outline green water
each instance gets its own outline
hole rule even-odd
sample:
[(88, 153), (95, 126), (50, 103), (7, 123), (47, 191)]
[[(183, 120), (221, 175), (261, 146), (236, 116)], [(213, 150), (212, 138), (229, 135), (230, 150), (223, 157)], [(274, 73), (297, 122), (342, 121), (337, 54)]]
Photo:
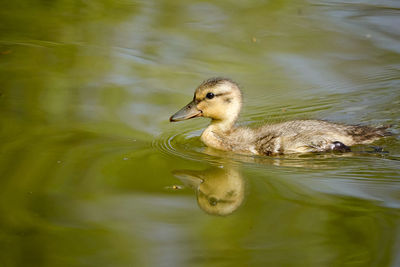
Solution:
[[(77, 0), (29, 1), (16, 0), (2, 2), (0, 15), (0, 266), (400, 266), (400, 40), (400, 3), (396, 1), (336, 1), (172, 1), (81, 1)], [(207, 150), (198, 138), (208, 122), (205, 118), (170, 124), (167, 118), (192, 99), (195, 87), (213, 75), (229, 77), (241, 84), (244, 94), (244, 107), (239, 123), (252, 126), (298, 118), (321, 119), (345, 123), (369, 125), (393, 124), (391, 131), (394, 135), (372, 144), (384, 150), (378, 153), (370, 146), (358, 146), (350, 154), (327, 154), (290, 157), (249, 157)]]

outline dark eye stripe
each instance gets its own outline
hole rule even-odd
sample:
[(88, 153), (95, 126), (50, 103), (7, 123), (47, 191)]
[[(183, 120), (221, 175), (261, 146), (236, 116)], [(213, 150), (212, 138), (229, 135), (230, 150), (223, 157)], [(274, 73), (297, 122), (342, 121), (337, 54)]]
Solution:
[(217, 96), (221, 96), (230, 94), (230, 92), (225, 92), (227, 93), (221, 93), (214, 95)]
[[(217, 97), (225, 95), (227, 95), (231, 94), (230, 92), (226, 92), (224, 93), (214, 94), (214, 98)], [(196, 99), (195, 97), (195, 102), (197, 103), (201, 103), (200, 102), (207, 99), (207, 97), (202, 98), (204, 99)]]
[[(231, 93), (229, 92), (224, 93), (214, 94), (214, 98), (217, 97), (227, 95)], [(204, 100), (208, 97), (207, 96), (202, 99), (203, 100)]]

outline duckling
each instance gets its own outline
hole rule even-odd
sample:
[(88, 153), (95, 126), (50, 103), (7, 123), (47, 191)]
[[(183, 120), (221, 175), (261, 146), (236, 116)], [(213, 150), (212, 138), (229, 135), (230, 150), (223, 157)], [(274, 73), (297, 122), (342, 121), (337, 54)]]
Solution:
[(242, 105), (242, 94), (238, 84), (227, 78), (212, 78), (203, 82), (195, 91), (193, 100), (169, 118), (171, 122), (180, 121), (198, 117), (211, 118), (211, 122), (201, 135), (201, 140), (206, 146), (220, 150), (251, 155), (271, 155), (334, 151), (345, 152), (350, 151), (350, 146), (357, 144), (368, 144), (384, 136), (391, 135), (385, 130), (391, 126), (374, 127), (370, 126), (347, 125), (318, 120), (297, 120), (265, 125), (257, 128), (237, 127), (235, 123), (239, 115)]

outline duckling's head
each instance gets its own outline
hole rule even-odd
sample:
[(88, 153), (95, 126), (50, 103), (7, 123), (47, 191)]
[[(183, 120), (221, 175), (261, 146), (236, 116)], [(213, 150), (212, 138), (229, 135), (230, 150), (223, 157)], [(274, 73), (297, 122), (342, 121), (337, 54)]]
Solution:
[(206, 117), (216, 121), (221, 121), (227, 123), (234, 123), (239, 115), (242, 103), (242, 99), (241, 92), (238, 85), (231, 80), (223, 78), (212, 78), (205, 81), (196, 89), (193, 100), (188, 104), (172, 116), (170, 118), (171, 122), (179, 121), (189, 119), (196, 117)]

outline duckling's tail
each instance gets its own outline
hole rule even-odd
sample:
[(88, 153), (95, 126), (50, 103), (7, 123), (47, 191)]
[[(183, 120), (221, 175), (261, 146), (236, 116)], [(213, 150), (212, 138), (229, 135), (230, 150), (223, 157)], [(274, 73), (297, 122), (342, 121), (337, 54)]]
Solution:
[(349, 126), (349, 127), (346, 131), (348, 135), (352, 136), (353, 140), (354, 140), (354, 144), (368, 144), (383, 137), (394, 135), (390, 132), (386, 130), (391, 127), (393, 126), (391, 125), (385, 125), (377, 127), (353, 125), (354, 126)]

